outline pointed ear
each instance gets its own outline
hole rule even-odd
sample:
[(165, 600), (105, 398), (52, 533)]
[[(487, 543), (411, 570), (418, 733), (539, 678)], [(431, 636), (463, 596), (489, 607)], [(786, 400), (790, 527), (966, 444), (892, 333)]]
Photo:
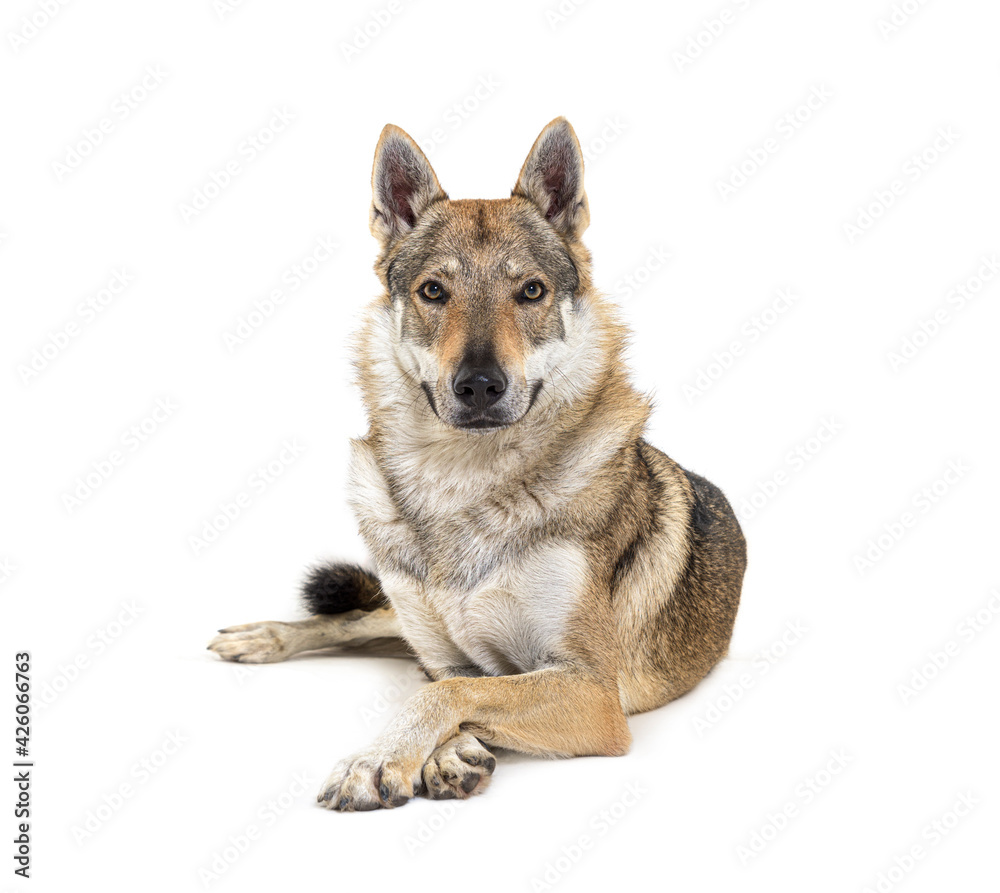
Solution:
[(387, 124), (383, 130), (376, 148), (372, 177), (373, 198), (370, 214), (370, 228), (374, 236), (385, 245), (410, 231), (418, 219), (431, 203), (447, 198), (427, 158), (411, 137), (395, 125)]
[(512, 194), (531, 200), (551, 224), (563, 235), (571, 239), (579, 238), (589, 224), (589, 208), (583, 184), (584, 161), (579, 142), (572, 127), (565, 118), (559, 117), (548, 124), (537, 138), (523, 166)]

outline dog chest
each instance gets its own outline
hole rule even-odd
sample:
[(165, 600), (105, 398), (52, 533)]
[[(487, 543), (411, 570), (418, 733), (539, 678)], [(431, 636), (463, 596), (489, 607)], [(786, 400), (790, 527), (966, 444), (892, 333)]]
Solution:
[(384, 473), (372, 448), (362, 440), (353, 442), (349, 495), (362, 535), (380, 567), (416, 576), (424, 584), (468, 593), (481, 587), (488, 578), (514, 565), (545, 519), (545, 507), (537, 492), (518, 480), (516, 468), (493, 468), (489, 474), (479, 474), (458, 462), (442, 470), (438, 456), (420, 464), (393, 462), (395, 474), (391, 479)]
[(498, 675), (530, 671), (549, 665), (565, 651), (564, 642), (572, 616), (584, 595), (586, 576), (585, 555), (578, 547), (563, 543), (552, 543), (535, 549), (492, 574), (472, 591), (440, 589), (427, 591), (429, 599), (446, 626), (449, 636), (473, 663), (489, 673)]
[(448, 641), (487, 673), (499, 675), (529, 671), (549, 664), (564, 651), (563, 642), (572, 616), (585, 594), (588, 575), (586, 555), (580, 546), (564, 541), (549, 541), (529, 546), (525, 531), (540, 519), (539, 501), (523, 488), (455, 490), (465, 498), (445, 498), (439, 489), (428, 485), (420, 501), (402, 498), (391, 489), (370, 448), (363, 442), (355, 441), (352, 459), (350, 497), (363, 536), (384, 578), (398, 580), (389, 594), (413, 643), (441, 641), (443, 656), (449, 649)]

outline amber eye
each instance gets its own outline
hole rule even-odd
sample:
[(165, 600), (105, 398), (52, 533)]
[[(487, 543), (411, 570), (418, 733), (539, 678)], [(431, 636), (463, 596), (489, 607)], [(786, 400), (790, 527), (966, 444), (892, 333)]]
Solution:
[(538, 281), (531, 281), (526, 285), (521, 294), (522, 297), (531, 301), (536, 301), (542, 298), (545, 293), (545, 289), (542, 283)]
[(437, 301), (445, 296), (445, 292), (440, 283), (433, 281), (429, 281), (422, 286), (420, 290), (421, 296), (430, 301)]

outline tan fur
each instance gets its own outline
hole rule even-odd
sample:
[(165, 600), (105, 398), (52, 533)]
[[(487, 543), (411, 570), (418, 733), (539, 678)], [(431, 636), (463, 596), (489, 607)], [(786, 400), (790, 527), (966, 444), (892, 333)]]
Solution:
[[(370, 421), (368, 434), (352, 444), (350, 501), (370, 551), (393, 624), (434, 682), (418, 693), (371, 748), (340, 763), (319, 792), (321, 803), (346, 810), (398, 805), (414, 794), (468, 796), (485, 774), (451, 773), (452, 785), (439, 784), (438, 762), (454, 767), (457, 753), (470, 753), (468, 738), (539, 755), (625, 754), (631, 740), (625, 716), (661, 705), (691, 689), (727, 651), (746, 560), (742, 533), (722, 493), (698, 476), (689, 474), (641, 438), (651, 407), (630, 383), (622, 358), (627, 335), (615, 311), (592, 286), (589, 254), (579, 239), (589, 220), (580, 147), (569, 123), (557, 118), (542, 132), (525, 162), (510, 199), (449, 201), (421, 151), (400, 129), (388, 127), (379, 142), (373, 174), (372, 230), (383, 246), (375, 268), (386, 290), (371, 306), (356, 344), (358, 379)], [(260, 645), (262, 657), (365, 638), (357, 617), (335, 614), (288, 646)], [(501, 368), (507, 385), (494, 405), (473, 408), (458, 386), (462, 363)], [(209, 647), (231, 658), (261, 635), (227, 631)], [(528, 282), (541, 282), (547, 291), (538, 302), (523, 298)], [(446, 298), (434, 302), (421, 295), (426, 282), (439, 283)]]

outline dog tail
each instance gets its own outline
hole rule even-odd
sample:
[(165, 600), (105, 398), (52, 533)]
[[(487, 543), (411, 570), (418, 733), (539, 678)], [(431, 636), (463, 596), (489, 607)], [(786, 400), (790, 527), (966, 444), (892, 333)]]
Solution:
[(388, 605), (377, 576), (357, 566), (343, 563), (329, 563), (312, 567), (302, 585), (301, 594), (304, 605), (311, 615), (336, 614), (358, 609), (369, 611)]

